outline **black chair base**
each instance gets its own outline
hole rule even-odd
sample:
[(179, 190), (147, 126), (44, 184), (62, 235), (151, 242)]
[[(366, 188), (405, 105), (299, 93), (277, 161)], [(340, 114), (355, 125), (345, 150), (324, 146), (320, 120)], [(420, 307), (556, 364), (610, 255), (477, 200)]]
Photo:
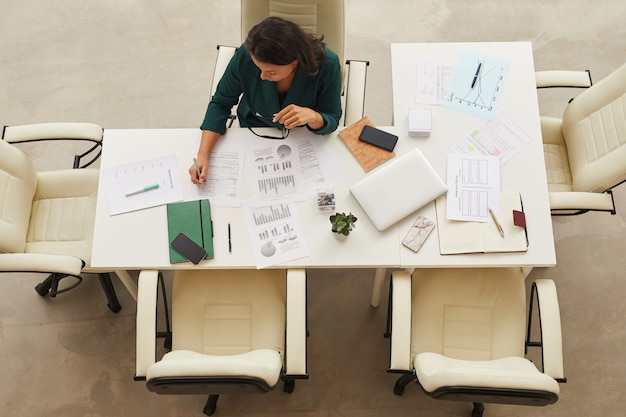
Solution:
[[(35, 286), (36, 291), (41, 297), (48, 295), (52, 298), (54, 298), (59, 294), (63, 293), (75, 288), (82, 283), (82, 277), (63, 274), (52, 273), (43, 281)], [(98, 274), (101, 285), (107, 299), (107, 305), (110, 310), (115, 313), (119, 312), (121, 310), (121, 306), (118, 300), (109, 273), (101, 273)], [(58, 289), (60, 280), (71, 277), (77, 281), (69, 286), (60, 290)]]
[(209, 396), (206, 403), (204, 408), (203, 409), (203, 413), (208, 416), (211, 416), (216, 410), (217, 406), (217, 402), (219, 398), (219, 395), (209, 395)]
[(402, 395), (404, 392), (407, 385), (412, 382), (416, 380), (416, 375), (413, 373), (407, 373), (403, 375), (396, 381), (396, 382), (394, 386), (394, 394), (398, 395)]
[(473, 408), (471, 417), (481, 417), (483, 416), (484, 408), (484, 404), (482, 403), (473, 403), (474, 407)]

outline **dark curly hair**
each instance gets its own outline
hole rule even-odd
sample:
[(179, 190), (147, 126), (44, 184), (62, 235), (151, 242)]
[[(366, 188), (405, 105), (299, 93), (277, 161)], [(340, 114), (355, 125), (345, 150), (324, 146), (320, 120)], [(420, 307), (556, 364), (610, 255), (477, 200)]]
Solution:
[(246, 49), (257, 59), (262, 62), (274, 65), (287, 65), (297, 60), (299, 69), (306, 75), (311, 77), (317, 75), (320, 67), (326, 56), (326, 51), (323, 36), (319, 38), (314, 34), (308, 33), (295, 23), (278, 17), (270, 17), (255, 25), (249, 32), (245, 44)]

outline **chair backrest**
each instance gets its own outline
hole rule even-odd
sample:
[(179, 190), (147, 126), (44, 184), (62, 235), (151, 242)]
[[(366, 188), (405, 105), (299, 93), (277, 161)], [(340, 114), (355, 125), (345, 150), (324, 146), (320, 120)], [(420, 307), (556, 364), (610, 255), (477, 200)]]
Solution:
[(24, 252), (29, 225), (33, 201), (37, 186), (37, 173), (34, 163), (24, 152), (0, 139), (0, 252), (19, 253)]
[(219, 270), (209, 271), (186, 270), (175, 273), (172, 294), (172, 350), (188, 350), (209, 355), (236, 355), (259, 349), (268, 349), (277, 350), (282, 354), (284, 350), (286, 303), (286, 281), (284, 271), (280, 270)]
[(520, 268), (453, 269), (418, 269), (414, 272), (412, 280), (412, 303), (411, 358), (422, 352), (434, 352), (451, 358), (469, 360), (489, 360), (512, 356), (524, 356), (526, 313), (526, 304), (524, 278)]
[(573, 191), (602, 192), (626, 180), (626, 64), (576, 97), (565, 110), (562, 121), (562, 129), (567, 148), (569, 163), (573, 184)]
[(245, 40), (250, 29), (265, 18), (272, 16), (279, 17), (295, 22), (306, 30), (324, 37), (324, 41), (338, 56), (342, 63), (344, 58), (344, 41), (345, 35), (344, 12), (344, 0), (241, 0), (241, 23), (242, 41)]

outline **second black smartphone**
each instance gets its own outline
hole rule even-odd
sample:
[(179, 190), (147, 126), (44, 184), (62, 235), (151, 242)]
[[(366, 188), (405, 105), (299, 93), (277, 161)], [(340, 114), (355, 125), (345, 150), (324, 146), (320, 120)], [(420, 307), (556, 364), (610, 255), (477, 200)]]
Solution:
[(186, 258), (192, 262), (197, 265), (207, 255), (207, 251), (203, 247), (199, 245), (186, 235), (183, 233), (179, 233), (170, 243), (173, 248)]
[(379, 147), (388, 151), (393, 151), (397, 142), (398, 138), (397, 136), (373, 127), (368, 125), (364, 125), (361, 133), (358, 139), (369, 144)]

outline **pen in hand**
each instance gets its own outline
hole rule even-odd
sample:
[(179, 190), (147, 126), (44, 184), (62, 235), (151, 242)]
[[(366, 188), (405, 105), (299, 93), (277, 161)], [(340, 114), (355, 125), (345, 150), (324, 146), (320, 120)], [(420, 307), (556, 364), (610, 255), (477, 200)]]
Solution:
[(494, 222), (502, 237), (504, 238), (504, 233), (503, 229), (501, 225), (497, 219), (492, 209), (490, 208), (489, 207), (489, 212)]
[(478, 75), (479, 76), (482, 64), (482, 63), (479, 62), (477, 69), (473, 78), (473, 80), (471, 84), (471, 88), (473, 89), (478, 79)]
[(198, 179), (199, 183), (201, 181), (200, 178), (200, 170), (198, 165), (197, 160), (196, 158), (193, 158), (193, 162), (196, 172)]

